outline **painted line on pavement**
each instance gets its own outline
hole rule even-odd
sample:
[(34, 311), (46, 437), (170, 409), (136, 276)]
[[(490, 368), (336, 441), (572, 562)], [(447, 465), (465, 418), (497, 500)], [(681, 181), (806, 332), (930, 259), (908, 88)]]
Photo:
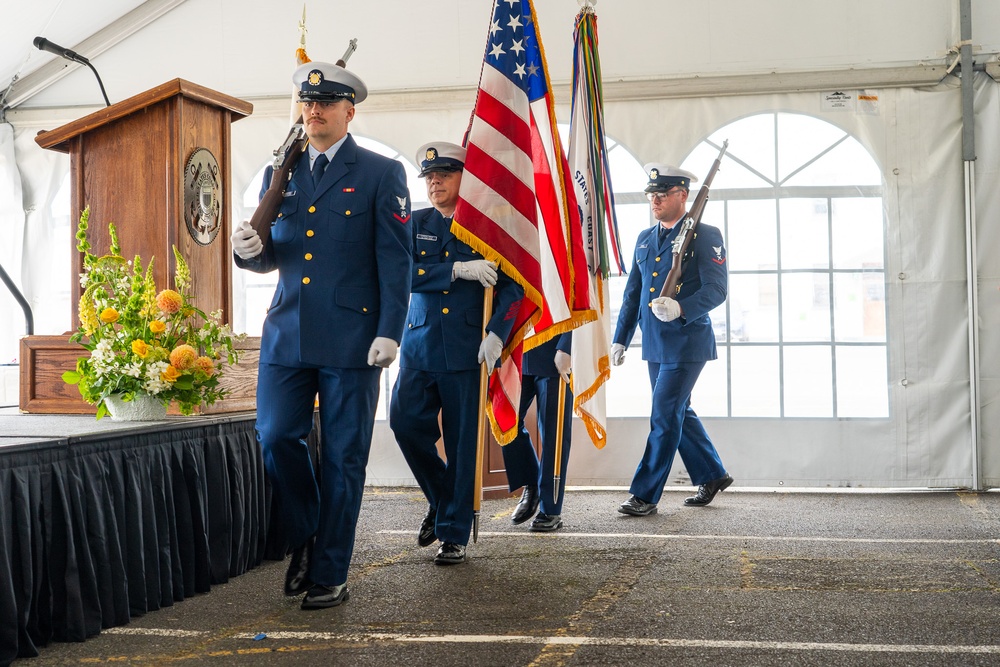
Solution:
[(155, 628), (117, 627), (114, 627), (101, 630), (102, 634), (126, 635), (147, 636), (178, 637), (196, 637), (205, 635), (210, 633), (207, 631), (197, 631)]
[[(373, 642), (433, 643), (452, 644), (527, 644), (593, 646), (736, 649), (852, 652), (863, 653), (1000, 654), (1000, 645), (959, 645), (865, 644), (807, 642), (672, 639), (605, 637), (503, 635), (445, 635), (382, 633), (280, 632), (266, 633), (266, 639), (275, 640)], [(252, 639), (255, 634), (237, 634), (233, 638)]]
[[(561, 531), (542, 535), (519, 532), (487, 532), (480, 531), (479, 536), (496, 537), (525, 537), (531, 539), (570, 539), (593, 538), (628, 538), (672, 541), (723, 540), (746, 541), (809, 542), (880, 544), (1000, 544), (1000, 539), (919, 539), (897, 538), (859, 538), (792, 536), (712, 535), (647, 534), (641, 533), (578, 533)], [(411, 536), (416, 532), (412, 530), (380, 530), (377, 534)]]

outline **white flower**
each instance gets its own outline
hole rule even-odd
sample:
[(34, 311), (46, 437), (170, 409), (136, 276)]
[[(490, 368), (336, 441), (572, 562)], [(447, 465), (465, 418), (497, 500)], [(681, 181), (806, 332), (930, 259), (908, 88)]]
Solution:
[(161, 373), (166, 369), (169, 364), (165, 361), (159, 361), (150, 364), (147, 368), (147, 375), (144, 384), (145, 391), (150, 394), (155, 395), (165, 390), (170, 388), (170, 384), (162, 380)]
[(106, 339), (101, 339), (96, 345), (91, 355), (92, 363), (97, 367), (101, 367), (109, 365), (114, 359), (114, 354), (111, 341)]

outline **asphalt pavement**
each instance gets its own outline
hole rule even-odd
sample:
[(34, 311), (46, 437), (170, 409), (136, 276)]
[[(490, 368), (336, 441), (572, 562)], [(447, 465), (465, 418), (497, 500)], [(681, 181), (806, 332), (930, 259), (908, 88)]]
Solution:
[(418, 548), (415, 534), (427, 506), (417, 488), (366, 489), (349, 583), (351, 600), (336, 609), (301, 612), (298, 599), (281, 595), (286, 562), (269, 562), (206, 593), (108, 630), (81, 644), (49, 644), (38, 657), (14, 662), (19, 666), (118, 664), (221, 665), (483, 666), (674, 665), (1000, 665), (1000, 493), (742, 490), (736, 484), (704, 508), (682, 506), (691, 489), (668, 489), (653, 516), (640, 518), (617, 514), (616, 506), (628, 496), (624, 490), (570, 490), (564, 503), (564, 529), (541, 535), (509, 522), (517, 497), (483, 502), (478, 543), (470, 544), (468, 563), (445, 567), (432, 564), (437, 547)]

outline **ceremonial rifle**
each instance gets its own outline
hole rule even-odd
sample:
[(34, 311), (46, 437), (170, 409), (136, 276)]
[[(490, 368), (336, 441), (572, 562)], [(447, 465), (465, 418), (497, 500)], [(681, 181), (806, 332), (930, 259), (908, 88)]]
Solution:
[[(307, 141), (301, 114), (290, 130), (283, 143), (273, 152), (274, 158), (272, 165), (273, 172), (270, 184), (249, 222), (252, 227), (258, 234), (264, 246), (268, 243), (272, 223), (276, 218), (294, 167), (305, 149)], [(356, 49), (357, 39), (352, 39), (342, 58), (334, 64), (344, 68), (348, 60)]]
[(680, 221), (681, 229), (672, 243), (672, 265), (669, 271), (659, 296), (675, 298), (679, 289), (682, 267), (682, 259), (694, 235), (694, 231), (701, 220), (708, 197), (710, 187), (728, 146), (728, 140), (725, 140), (719, 153), (703, 183), (688, 214)]

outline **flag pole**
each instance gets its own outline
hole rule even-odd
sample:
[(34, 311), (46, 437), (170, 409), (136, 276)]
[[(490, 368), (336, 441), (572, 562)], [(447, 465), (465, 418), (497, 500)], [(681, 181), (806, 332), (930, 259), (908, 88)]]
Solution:
[(567, 383), (560, 377), (558, 381), (559, 386), (558, 395), (557, 422), (555, 445), (554, 474), (553, 495), (553, 504), (557, 505), (559, 501), (559, 495), (561, 479), (561, 463), (563, 439), (565, 411), (565, 400), (567, 387)]
[[(478, 430), (477, 435), (475, 477), (473, 505), (474, 512), (473, 529), (473, 543), (478, 542), (479, 523), (483, 488), (482, 479), (485, 454), (486, 429), (487, 413), (486, 409), (488, 386), (488, 380), (492, 370), (488, 368), (485, 361), (481, 364), (480, 373), (478, 415)], [(484, 341), (488, 334), (486, 329), (489, 322), (493, 308), (493, 287), (488, 285), (484, 290), (482, 336)]]

